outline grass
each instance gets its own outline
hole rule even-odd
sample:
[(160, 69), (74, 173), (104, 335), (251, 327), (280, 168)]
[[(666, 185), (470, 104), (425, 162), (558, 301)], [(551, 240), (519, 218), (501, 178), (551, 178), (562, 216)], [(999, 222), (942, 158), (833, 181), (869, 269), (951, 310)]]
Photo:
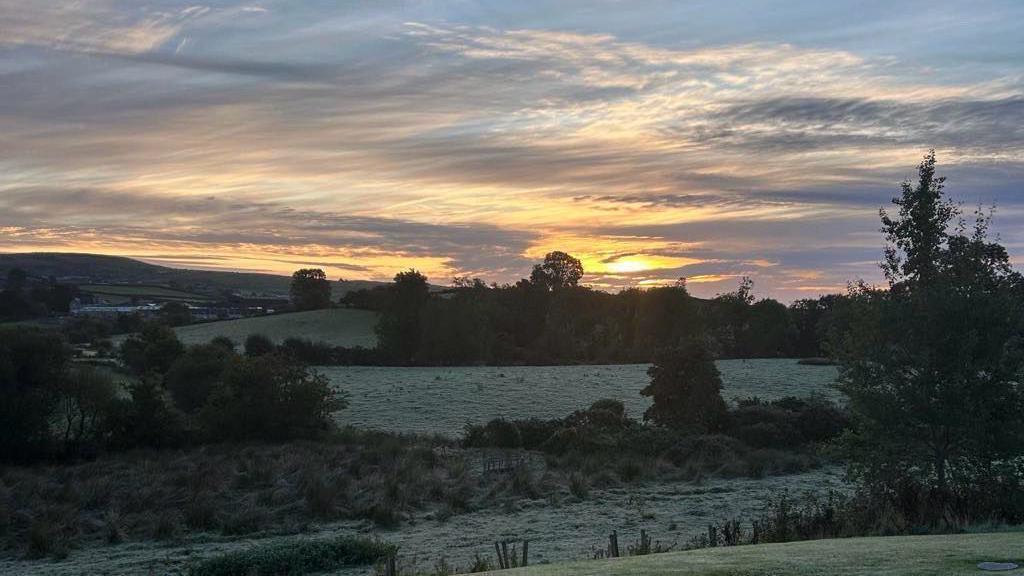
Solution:
[[(1005, 561), (1024, 562), (1024, 532), (1002, 532), (985, 534), (856, 538), (706, 549), (619, 559), (536, 566), (501, 572), (503, 576), (623, 576), (636, 574), (686, 576), (825, 576), (863, 576), (889, 574), (908, 576), (981, 574), (975, 564), (984, 561)], [(1003, 574), (1024, 574), (1024, 569), (1017, 569)]]
[(245, 550), (233, 552), (199, 562), (191, 571), (192, 576), (247, 576), (253, 574), (281, 574), (298, 575), (337, 569), (344, 567), (372, 564), (394, 553), (394, 546), (371, 540), (347, 537), (339, 537), (328, 540), (302, 540), (258, 546)]
[(371, 348), (377, 344), (374, 329), (376, 314), (370, 311), (347, 309), (330, 309), (272, 315), (183, 326), (176, 329), (179, 338), (186, 344), (205, 343), (218, 336), (225, 336), (240, 344), (252, 333), (262, 333), (278, 343), (290, 337), (303, 338), (339, 346), (360, 346)]
[(115, 302), (126, 302), (134, 298), (154, 298), (162, 300), (176, 300), (194, 302), (211, 300), (209, 297), (181, 290), (160, 286), (132, 285), (80, 285), (79, 290), (83, 292), (100, 296)]

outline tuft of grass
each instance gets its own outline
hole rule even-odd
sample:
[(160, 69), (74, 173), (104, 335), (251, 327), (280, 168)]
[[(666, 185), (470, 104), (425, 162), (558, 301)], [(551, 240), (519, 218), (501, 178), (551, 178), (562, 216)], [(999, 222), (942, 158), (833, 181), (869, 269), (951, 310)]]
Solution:
[(582, 474), (573, 472), (569, 478), (569, 489), (571, 494), (576, 498), (580, 500), (584, 500), (589, 496), (590, 488), (587, 478)]
[(341, 537), (328, 540), (301, 540), (261, 546), (231, 553), (201, 561), (192, 568), (192, 576), (249, 576), (253, 574), (287, 574), (291, 576), (334, 570), (351, 566), (370, 565), (395, 553), (398, 547), (380, 541), (349, 537)]

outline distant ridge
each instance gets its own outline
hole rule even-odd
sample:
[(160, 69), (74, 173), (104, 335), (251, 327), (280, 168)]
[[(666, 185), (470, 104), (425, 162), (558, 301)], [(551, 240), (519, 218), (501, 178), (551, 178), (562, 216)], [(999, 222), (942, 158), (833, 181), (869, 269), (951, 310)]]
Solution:
[[(34, 277), (54, 277), (61, 281), (80, 283), (103, 283), (168, 285), (173, 284), (207, 292), (228, 291), (286, 295), (289, 291), (290, 277), (276, 274), (185, 269), (151, 264), (127, 257), (82, 253), (33, 252), (0, 254), (0, 283), (11, 268), (21, 268)], [(331, 281), (335, 298), (350, 291), (386, 284), (382, 282), (356, 280), (342, 283)]]

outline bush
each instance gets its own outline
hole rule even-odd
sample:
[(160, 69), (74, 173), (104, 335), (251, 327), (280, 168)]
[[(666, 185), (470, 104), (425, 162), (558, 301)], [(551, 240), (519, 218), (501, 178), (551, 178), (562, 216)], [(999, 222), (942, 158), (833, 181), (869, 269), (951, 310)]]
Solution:
[(250, 334), (246, 339), (244, 343), (245, 355), (249, 357), (257, 357), (270, 354), (276, 351), (276, 347), (271, 339), (265, 335), (261, 334)]
[(144, 375), (148, 373), (165, 374), (171, 365), (184, 351), (184, 347), (181, 343), (172, 329), (164, 325), (151, 323), (144, 326), (140, 334), (129, 337), (121, 344), (120, 355), (122, 362), (137, 375)]
[(207, 345), (191, 346), (178, 358), (173, 362), (164, 378), (164, 384), (171, 396), (176, 407), (187, 414), (194, 413), (199, 410), (219, 383), (225, 370), (234, 354), (233, 350), (226, 350), (223, 346), (211, 343)]
[(173, 406), (165, 390), (155, 377), (149, 376), (129, 386), (130, 399), (119, 402), (115, 413), (112, 417), (112, 441), (115, 447), (123, 449), (137, 447), (167, 448), (180, 446), (186, 441), (187, 435), (182, 415)]
[(395, 546), (377, 541), (350, 537), (340, 537), (329, 540), (303, 540), (260, 546), (227, 554), (199, 562), (192, 569), (193, 576), (249, 576), (253, 574), (281, 574), (296, 575), (337, 570), (345, 567), (369, 565), (394, 554), (398, 550)]
[(200, 420), (204, 436), (211, 440), (267, 440), (274, 441), (314, 437), (332, 427), (331, 413), (347, 406), (346, 400), (334, 394), (324, 376), (309, 372), (303, 365), (276, 354), (233, 359), (224, 373), (222, 384), (214, 391), (200, 412)]

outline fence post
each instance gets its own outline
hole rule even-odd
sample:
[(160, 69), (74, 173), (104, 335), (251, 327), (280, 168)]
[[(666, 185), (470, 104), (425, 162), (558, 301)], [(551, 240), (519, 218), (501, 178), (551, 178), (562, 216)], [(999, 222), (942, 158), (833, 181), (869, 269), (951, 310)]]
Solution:
[(521, 566), (526, 567), (528, 564), (528, 540), (523, 539), (522, 561)]

